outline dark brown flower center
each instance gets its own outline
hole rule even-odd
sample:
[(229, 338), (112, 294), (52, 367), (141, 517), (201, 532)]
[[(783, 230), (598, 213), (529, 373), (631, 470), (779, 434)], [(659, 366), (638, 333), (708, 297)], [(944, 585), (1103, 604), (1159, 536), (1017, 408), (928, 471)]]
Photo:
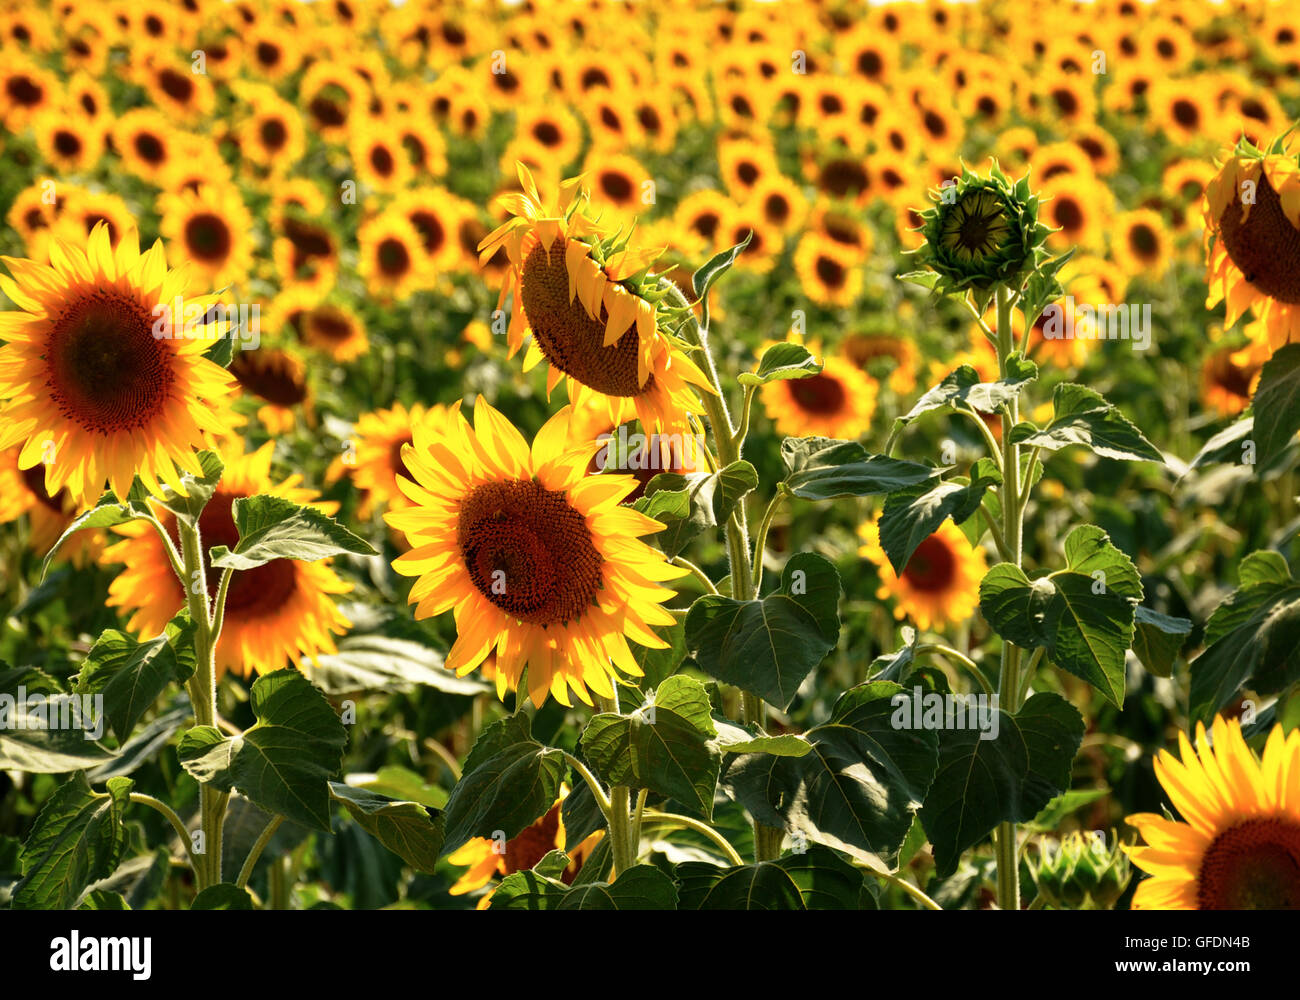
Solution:
[(317, 339), (332, 343), (341, 343), (347, 341), (355, 332), (354, 327), (348, 316), (335, 306), (323, 305), (314, 310), (310, 315), (308, 326)]
[(869, 187), (869, 178), (862, 164), (855, 160), (842, 158), (833, 160), (824, 166), (820, 174), (819, 183), (822, 190), (836, 198), (856, 195)]
[(165, 341), (153, 336), (154, 319), (146, 306), (113, 290), (96, 289), (67, 304), (53, 321), (45, 356), (48, 374), (46, 387), (61, 413), (90, 433), (105, 434), (148, 426), (159, 416), (168, 401), (174, 380), (171, 352)]
[(231, 251), (232, 239), (228, 224), (220, 217), (211, 213), (203, 213), (191, 217), (187, 222), (184, 230), (186, 247), (190, 255), (210, 264), (219, 264), (227, 259)]
[(424, 250), (431, 255), (437, 253), (445, 244), (447, 235), (445, 227), (439, 216), (434, 211), (416, 210), (409, 215), (409, 220), (419, 233), (421, 237)]
[(839, 413), (843, 409), (846, 399), (846, 393), (843, 385), (837, 378), (820, 373), (809, 377), (787, 381), (790, 396), (799, 407), (806, 412), (818, 415), (831, 415)]
[(1282, 211), (1281, 202), (1263, 170), (1259, 173), (1254, 205), (1250, 206), (1249, 215), (1243, 220), (1239, 190), (1233, 201), (1227, 205), (1221, 217), (1218, 234), (1232, 260), (1251, 284), (1271, 298), (1288, 303), (1300, 303), (1300, 231), (1293, 227)]
[(181, 103), (188, 103), (194, 92), (194, 84), (192, 80), (170, 68), (164, 70), (159, 74), (158, 81), (160, 88), (171, 98)]
[(163, 143), (154, 135), (146, 132), (137, 134), (134, 138), (134, 146), (137, 153), (142, 159), (151, 164), (161, 163), (166, 157), (166, 152)]
[(951, 548), (941, 539), (932, 535), (919, 545), (912, 555), (903, 573), (903, 577), (916, 589), (926, 592), (940, 592), (952, 585), (956, 569), (956, 560)]
[(847, 275), (847, 271), (841, 263), (833, 258), (821, 254), (816, 260), (815, 271), (820, 282), (829, 289), (838, 290), (844, 286)]
[(547, 489), (533, 479), (488, 483), (474, 488), (462, 502), (457, 529), (458, 542), (472, 583), (489, 602), (521, 621), (544, 626), (579, 620), (591, 606), (602, 583), (602, 559), (593, 542), (585, 517), (570, 505), (564, 493)]
[(276, 152), (284, 146), (288, 137), (288, 132), (284, 122), (278, 118), (269, 118), (262, 121), (259, 132), (262, 143), (266, 149), (272, 152)]
[(399, 278), (407, 273), (411, 266), (411, 258), (409, 250), (401, 240), (394, 237), (389, 237), (380, 241), (376, 253), (376, 257), (379, 267), (383, 274), (391, 278)]
[(307, 396), (307, 385), (285, 356), (263, 352), (263, 356), (256, 362), (251, 360), (252, 352), (241, 351), (236, 354), (229, 369), (244, 389), (272, 404), (284, 407), (289, 407), (303, 402)]
[(1154, 231), (1146, 223), (1139, 223), (1130, 230), (1129, 237), (1130, 246), (1137, 255), (1145, 259), (1151, 259), (1157, 255), (1159, 248), (1159, 241)]
[(44, 97), (44, 91), (42, 87), (29, 77), (20, 75), (10, 78), (6, 84), (6, 91), (9, 97), (17, 104), (29, 107), (39, 105)]
[(552, 364), (584, 385), (610, 396), (635, 397), (651, 390), (655, 380), (652, 372), (643, 385), (638, 383), (638, 358), (639, 340), (635, 322), (629, 323), (616, 342), (607, 347), (603, 345), (608, 313), (602, 303), (597, 320), (593, 319), (576, 296), (571, 302), (568, 291), (569, 280), (565, 259), (566, 240), (554, 241), (549, 252), (540, 242), (529, 254), (524, 263), (520, 292), (524, 309), (539, 347)]
[(1198, 903), (1200, 909), (1251, 909), (1300, 910), (1300, 825), (1286, 818), (1249, 819), (1219, 834), (1205, 852), (1198, 875)]
[(61, 156), (71, 158), (79, 156), (83, 147), (81, 139), (73, 132), (61, 129), (55, 133), (53, 145), (57, 153)]
[(632, 180), (625, 174), (613, 171), (602, 172), (599, 179), (600, 187), (603, 193), (616, 203), (626, 203), (632, 196), (634, 188)]

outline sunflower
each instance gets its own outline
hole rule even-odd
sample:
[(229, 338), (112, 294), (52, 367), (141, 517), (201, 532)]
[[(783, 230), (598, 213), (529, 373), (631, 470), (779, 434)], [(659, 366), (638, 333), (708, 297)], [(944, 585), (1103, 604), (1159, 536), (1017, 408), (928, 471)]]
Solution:
[(1146, 96), (1149, 109), (1148, 123), (1153, 130), (1163, 132), (1178, 146), (1195, 146), (1204, 142), (1213, 129), (1215, 111), (1191, 80), (1159, 80), (1152, 84)]
[(1263, 366), (1271, 354), (1266, 342), (1251, 340), (1244, 347), (1224, 346), (1209, 353), (1202, 362), (1201, 375), (1202, 402), (1221, 417), (1236, 416), (1250, 404)]
[(390, 205), (390, 209), (406, 217), (419, 233), (422, 248), (431, 268), (437, 272), (454, 266), (460, 253), (454, 235), (463, 215), (464, 208), (460, 200), (445, 189), (433, 186), (422, 186), (400, 193)]
[(423, 238), (409, 219), (391, 208), (362, 225), (358, 231), (359, 257), (359, 272), (373, 294), (389, 300), (402, 300), (419, 288), (427, 287), (430, 276), (430, 265), (423, 248)]
[(278, 226), (283, 235), (274, 240), (272, 248), (274, 262), (282, 283), (287, 287), (305, 287), (322, 296), (334, 285), (339, 263), (338, 240), (328, 227), (291, 211), (286, 211)]
[(1132, 814), (1125, 820), (1141, 834), (1146, 846), (1126, 848), (1134, 864), (1152, 876), (1138, 884), (1132, 909), (1198, 909), (1203, 910), (1300, 909), (1300, 731), (1285, 736), (1281, 724), (1274, 727), (1267, 738), (1261, 759), (1257, 759), (1245, 742), (1239, 721), (1214, 718), (1209, 741), (1203, 723), (1197, 725), (1195, 749), (1184, 733), (1178, 733), (1181, 759), (1162, 749), (1154, 761), (1155, 774), (1185, 823), (1151, 813)]
[(674, 214), (674, 220), (678, 228), (677, 242), (687, 251), (701, 254), (712, 251), (717, 245), (720, 233), (734, 209), (732, 201), (719, 191), (707, 189), (691, 193), (679, 203)]
[(325, 352), (336, 362), (348, 362), (366, 353), (369, 345), (366, 330), (362, 321), (352, 310), (338, 304), (324, 303), (302, 315), (301, 321), (301, 335), (304, 342)]
[(257, 351), (238, 351), (230, 364), (230, 373), (244, 392), (252, 396), (258, 403), (257, 418), (272, 437), (287, 433), (295, 427), (298, 408), (302, 409), (304, 417), (309, 425), (314, 421), (313, 394), (304, 363), (297, 355), (286, 350), (263, 347)]
[(32, 117), (50, 106), (61, 90), (56, 78), (26, 57), (7, 53), (4, 65), (0, 67), (0, 122), (8, 132), (19, 133)]
[(103, 223), (107, 229), (110, 246), (116, 249), (124, 235), (134, 227), (134, 218), (128, 206), (118, 195), (106, 192), (93, 192), (69, 186), (65, 189), (66, 207), (54, 225), (55, 233), (73, 242), (86, 238), (98, 224)]
[(312, 132), (326, 142), (336, 142), (347, 139), (353, 113), (366, 109), (365, 100), (369, 87), (355, 71), (329, 60), (322, 59), (312, 63), (303, 75), (298, 88), (299, 102), (305, 113)]
[(1284, 154), (1281, 142), (1275, 142), (1266, 154), (1243, 140), (1225, 161), (1220, 171), (1207, 187), (1204, 205), (1207, 240), (1212, 242), (1207, 255), (1207, 309), (1226, 301), (1225, 327), (1231, 327), (1247, 308), (1263, 323), (1273, 349), (1300, 339), (1300, 167), (1295, 156)]
[(558, 165), (567, 165), (577, 158), (582, 146), (582, 129), (577, 119), (567, 107), (539, 104), (520, 108), (516, 116), (516, 135), (530, 140), (545, 150)]
[(533, 334), (524, 368), (549, 361), (548, 394), (567, 374), (569, 397), (578, 409), (590, 395), (601, 397), (615, 425), (636, 415), (650, 433), (686, 430), (688, 413), (700, 408), (690, 383), (709, 391), (707, 379), (666, 331), (667, 315), (657, 306), (664, 291), (647, 269), (659, 251), (631, 250), (622, 236), (612, 235), (585, 213), (586, 194), (577, 178), (562, 183), (557, 204), (545, 206), (526, 167), (520, 169), (525, 193), (505, 196), (500, 201), (513, 215), (479, 244), (480, 259), (486, 260), (503, 247), (511, 264), (502, 286), (498, 309), (514, 291), (511, 319), (507, 334), (510, 357), (519, 350), (527, 333)]
[(352, 163), (358, 180), (373, 189), (385, 192), (395, 192), (407, 186), (414, 174), (410, 158), (397, 139), (391, 122), (386, 118), (366, 118), (353, 125), (349, 137), (349, 146)]
[(188, 190), (159, 197), (159, 209), (162, 216), (160, 231), (173, 245), (180, 247), (196, 272), (207, 285), (221, 288), (246, 281), (253, 260), (252, 219), (235, 185), (202, 185), (196, 193)]
[(458, 637), (445, 662), (461, 676), (475, 669), (495, 646), (498, 694), (519, 686), (526, 666), (529, 696), (539, 708), (550, 695), (569, 706), (569, 690), (591, 705), (590, 690), (611, 698), (616, 672), (638, 677), (642, 672), (628, 648), (627, 639), (652, 648), (666, 648), (651, 627), (670, 624), (673, 617), (659, 605), (675, 593), (659, 583), (683, 575), (639, 537), (663, 529), (661, 524), (619, 503), (636, 487), (633, 477), (585, 474), (597, 444), (573, 445), (566, 436), (570, 413), (562, 409), (542, 428), (531, 447), (505, 418), (479, 398), (472, 428), (456, 404), (440, 419), (412, 424), (414, 445), (402, 448), (402, 459), (415, 478), (398, 477), (398, 485), (415, 507), (385, 515), (389, 525), (405, 533), (414, 548), (393, 562), (398, 573), (419, 577), (409, 597), (418, 619), (454, 610)]
[(592, 208), (601, 213), (604, 221), (612, 225), (618, 222), (628, 222), (649, 204), (644, 200), (651, 177), (642, 164), (632, 156), (621, 154), (612, 155), (594, 150), (585, 159), (583, 177), (589, 182), (589, 200)]
[(155, 109), (139, 108), (124, 113), (115, 123), (111, 133), (114, 148), (122, 158), (127, 170), (146, 181), (157, 183), (174, 156), (177, 134), (166, 118)]
[(190, 192), (196, 195), (203, 186), (228, 190), (235, 188), (234, 178), (217, 142), (210, 137), (179, 132), (174, 135), (169, 158), (154, 182), (170, 193)]
[(874, 378), (886, 379), (890, 390), (902, 398), (908, 396), (915, 390), (919, 352), (912, 339), (882, 334), (852, 334), (844, 340), (840, 347), (841, 352), (846, 359)]
[[(504, 877), (517, 872), (530, 870), (554, 849), (564, 851), (571, 860), (559, 879), (566, 884), (571, 884), (596, 845), (604, 835), (603, 829), (594, 832), (579, 844), (569, 846), (562, 816), (562, 805), (569, 792), (562, 784), (560, 795), (548, 811), (513, 838), (505, 842), (503, 851), (499, 850), (496, 842), (483, 838), (472, 838), (446, 858), (449, 864), (467, 869), (448, 891), (452, 895), (462, 895), (486, 887), (497, 874)], [(494, 890), (484, 895), (477, 904), (478, 909), (489, 908)]]
[[(229, 670), (242, 676), (267, 673), (318, 655), (336, 652), (334, 637), (346, 631), (350, 624), (334, 603), (333, 597), (351, 591), (351, 585), (340, 579), (325, 561), (311, 562), (281, 559), (234, 573), (229, 584), (222, 630), (215, 652), (218, 677)], [(129, 614), (128, 628), (142, 636), (159, 635), (186, 598), (158, 535), (148, 524), (137, 520), (113, 528), (123, 539), (103, 551), (103, 562), (125, 567), (110, 585), (107, 604)], [(238, 442), (223, 452), (225, 467), (220, 484), (199, 517), (199, 530), (206, 546), (221, 545), (233, 548), (239, 537), (232, 515), (234, 499), (269, 494), (331, 513), (335, 505), (316, 503), (316, 492), (299, 486), (302, 477), (296, 474), (278, 483), (269, 474), (275, 442), (269, 442), (247, 455)], [(178, 545), (174, 517), (162, 507), (155, 507), (155, 514)], [(215, 595), (221, 571), (208, 568), (208, 590)]]
[(241, 156), (274, 174), (281, 174), (302, 158), (306, 147), (306, 137), (301, 116), (293, 105), (279, 97), (271, 86), (255, 85), (239, 92), (251, 104), (251, 112), (238, 128), (237, 134)]
[(810, 300), (824, 306), (849, 306), (858, 299), (863, 285), (862, 271), (858, 259), (829, 238), (813, 233), (803, 235), (794, 256), (794, 266), (803, 292)]
[(1102, 246), (1104, 230), (1103, 220), (1110, 214), (1111, 198), (1108, 188), (1091, 178), (1061, 176), (1042, 185), (1040, 214), (1043, 221), (1054, 229), (1046, 238), (1047, 247), (1060, 251), (1075, 247), (1094, 249)]
[(331, 479), (350, 469), (352, 483), (365, 495), (357, 514), (367, 520), (375, 509), (402, 510), (413, 505), (400, 489), (397, 480), (398, 475), (410, 477), (412, 473), (405, 463), (402, 452), (404, 446), (413, 442), (413, 426), (429, 419), (431, 411), (435, 421), (445, 421), (445, 408), (437, 404), (429, 411), (419, 402), (408, 408), (396, 401), (391, 408), (377, 410), (360, 416), (354, 426), (351, 440), (353, 445), (351, 461), (337, 460), (331, 471)]
[(182, 62), (159, 55), (151, 55), (133, 67), (136, 82), (142, 85), (151, 99), (151, 103), (164, 113), (178, 120), (189, 122), (205, 119), (211, 115), (216, 101), (214, 89), (205, 74), (194, 73), (188, 62)]
[[(760, 387), (760, 396), (766, 412), (780, 434), (793, 437), (814, 436), (855, 440), (869, 429), (878, 396), (878, 383), (847, 359), (831, 354), (823, 357), (823, 368), (820, 373), (801, 379), (777, 380)], [(820, 345), (814, 341), (806, 345), (813, 354), (820, 354)], [(786, 339), (800, 344), (803, 338), (791, 332)]]
[(879, 600), (894, 600), (894, 617), (899, 620), (911, 618), (920, 630), (924, 631), (967, 622), (973, 617), (979, 605), (979, 584), (988, 566), (982, 549), (972, 547), (960, 529), (948, 519), (916, 548), (901, 576), (895, 573), (880, 544), (878, 519), (860, 525), (859, 534), (863, 542), (857, 554), (875, 564), (881, 583), (876, 595)]
[(97, 164), (104, 150), (104, 131), (97, 122), (80, 120), (61, 109), (50, 109), (34, 116), (31, 125), (41, 152), (50, 165), (65, 173), (78, 173), (87, 171)]
[(1171, 241), (1165, 226), (1158, 213), (1150, 209), (1138, 209), (1120, 215), (1113, 223), (1116, 233), (1111, 252), (1116, 263), (1130, 276), (1146, 275), (1152, 282), (1162, 277), (1169, 264), (1171, 255)]
[(225, 370), (202, 355), (210, 345), (208, 325), (186, 331), (194, 336), (158, 337), (155, 332), (179, 296), (190, 306), (211, 306), (216, 296), (190, 298), (184, 272), (168, 271), (161, 240), (142, 256), (133, 232), (124, 236), (115, 251), (109, 243), (107, 226), (97, 225), (82, 248), (57, 239), (50, 243), (50, 264), (4, 257), (13, 278), (0, 275), (0, 288), (19, 309), (0, 314), (0, 426), (0, 450), (24, 443), (19, 466), (30, 468), (50, 454), (45, 476), (50, 496), (65, 488), (78, 504), (93, 505), (107, 480), (118, 497), (126, 497), (137, 474), (151, 494), (161, 495), (160, 479), (182, 495), (181, 471), (203, 474), (192, 449), (203, 446), (206, 433), (225, 433), (234, 421), (228, 405), (234, 382)]
[(754, 186), (750, 193), (750, 201), (760, 207), (766, 223), (788, 236), (801, 228), (807, 214), (807, 202), (798, 184), (783, 175), (774, 175), (763, 179)]

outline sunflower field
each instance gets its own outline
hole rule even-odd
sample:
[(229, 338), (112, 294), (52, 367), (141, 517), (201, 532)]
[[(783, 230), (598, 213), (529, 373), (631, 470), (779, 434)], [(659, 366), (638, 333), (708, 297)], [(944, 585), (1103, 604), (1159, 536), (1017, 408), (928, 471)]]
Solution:
[[(1291, 0), (802, 2), (554, 0), (0, 0), (0, 907), (15, 910), (929, 909), (1300, 909), (1300, 210), (1300, 19)], [(78, 969), (75, 943), (51, 968)]]

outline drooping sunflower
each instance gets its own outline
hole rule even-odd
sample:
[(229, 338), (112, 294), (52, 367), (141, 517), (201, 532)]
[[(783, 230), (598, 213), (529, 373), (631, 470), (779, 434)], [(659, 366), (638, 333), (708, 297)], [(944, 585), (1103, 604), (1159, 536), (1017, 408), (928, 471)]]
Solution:
[[(267, 673), (298, 662), (299, 658), (336, 652), (334, 637), (345, 632), (350, 624), (334, 603), (334, 596), (349, 592), (352, 586), (338, 577), (325, 560), (311, 563), (281, 558), (252, 569), (234, 572), (228, 589), (222, 631), (215, 650), (218, 676), (229, 670), (244, 677)], [(129, 614), (128, 628), (142, 636), (157, 636), (187, 600), (159, 537), (149, 524), (136, 520), (112, 529), (123, 538), (103, 552), (104, 563), (120, 563), (125, 567), (110, 585), (107, 604)], [(231, 508), (235, 499), (259, 495), (278, 496), (332, 513), (336, 505), (315, 503), (318, 494), (299, 485), (302, 476), (295, 474), (277, 483), (270, 474), (274, 441), (246, 455), (237, 441), (223, 450), (224, 469), (220, 484), (199, 517), (199, 530), (206, 546), (223, 545), (233, 548), (239, 538)], [(154, 512), (178, 545), (173, 515), (159, 506)], [(208, 569), (208, 592), (215, 595), (221, 571)]]
[(665, 648), (652, 626), (671, 624), (672, 616), (660, 605), (675, 593), (659, 584), (683, 575), (640, 538), (661, 529), (663, 525), (620, 503), (637, 485), (633, 477), (609, 474), (587, 476), (587, 466), (599, 446), (592, 442), (575, 446), (567, 437), (569, 413), (562, 409), (540, 430), (531, 447), (502, 415), (479, 398), (472, 428), (456, 404), (443, 417), (413, 424), (413, 445), (402, 448), (402, 460), (415, 481), (399, 476), (398, 485), (415, 506), (386, 514), (387, 524), (405, 533), (414, 548), (394, 561), (396, 571), (419, 578), (408, 596), (419, 619), (454, 610), (458, 637), (445, 663), (462, 676), (478, 666), (495, 647), (498, 694), (520, 686), (524, 668), (530, 699), (540, 707), (550, 695), (568, 706), (570, 691), (591, 705), (591, 692), (610, 698), (616, 672), (638, 677), (642, 672), (628, 648), (628, 639), (651, 648)]
[(1133, 814), (1125, 820), (1139, 831), (1146, 845), (1126, 849), (1134, 864), (1152, 877), (1138, 883), (1132, 909), (1300, 909), (1300, 730), (1285, 736), (1280, 723), (1271, 730), (1259, 760), (1245, 743), (1239, 721), (1214, 718), (1209, 741), (1203, 723), (1197, 725), (1195, 749), (1184, 733), (1178, 733), (1181, 759), (1162, 749), (1154, 761), (1155, 773), (1184, 823), (1152, 813)]
[(549, 361), (548, 393), (567, 375), (570, 400), (580, 409), (589, 395), (601, 397), (615, 425), (635, 415), (650, 432), (685, 429), (688, 413), (700, 410), (691, 384), (710, 392), (706, 378), (666, 330), (666, 315), (659, 307), (664, 291), (648, 268), (659, 252), (629, 249), (624, 235), (612, 234), (584, 212), (586, 197), (577, 178), (562, 183), (557, 204), (545, 205), (527, 168), (521, 168), (524, 193), (505, 195), (500, 201), (513, 216), (479, 243), (480, 259), (486, 261), (503, 247), (511, 264), (502, 286), (498, 308), (514, 293), (507, 338), (511, 357), (521, 348), (526, 334), (532, 334), (524, 369)]
[(878, 518), (860, 525), (859, 534), (863, 541), (858, 554), (876, 565), (881, 583), (876, 595), (879, 600), (894, 600), (894, 617), (899, 620), (911, 618), (920, 630), (940, 629), (947, 625), (966, 622), (974, 615), (979, 603), (979, 584), (988, 566), (982, 549), (972, 547), (963, 532), (949, 519), (917, 547), (901, 575), (897, 575), (880, 545)]
[(209, 307), (217, 296), (189, 297), (185, 272), (168, 270), (161, 241), (141, 255), (134, 232), (124, 235), (115, 251), (109, 243), (107, 226), (97, 225), (82, 248), (60, 240), (51, 240), (49, 265), (26, 259), (1, 258), (14, 277), (0, 276), (0, 288), (19, 309), (0, 314), (0, 450), (23, 443), (19, 466), (27, 470), (53, 452), (45, 470), (47, 492), (53, 496), (65, 487), (78, 504), (93, 505), (108, 481), (117, 497), (126, 497), (137, 474), (151, 494), (161, 495), (161, 481), (183, 495), (181, 471), (203, 475), (193, 449), (204, 445), (205, 434), (226, 432), (235, 421), (228, 405), (234, 382), (227, 372), (202, 354), (212, 345), (208, 325), (194, 326), (182, 336), (180, 317), (175, 318), (176, 337), (155, 336), (155, 329), (171, 330), (171, 306), (178, 296), (189, 306)]
[[(854, 364), (835, 354), (826, 354), (823, 358), (823, 368), (820, 373), (801, 379), (777, 380), (760, 387), (760, 397), (765, 410), (780, 434), (793, 437), (816, 436), (844, 439), (856, 439), (868, 430), (875, 411), (879, 384)], [(807, 346), (816, 355), (820, 355), (820, 344), (811, 341)], [(798, 344), (803, 339), (794, 333), (786, 339)]]
[(1274, 142), (1265, 153), (1243, 139), (1226, 159), (1218, 175), (1207, 185), (1204, 208), (1207, 243), (1207, 308), (1226, 302), (1225, 327), (1231, 327), (1248, 308), (1264, 325), (1273, 349), (1300, 339), (1300, 166), (1295, 155), (1285, 153), (1281, 140)]

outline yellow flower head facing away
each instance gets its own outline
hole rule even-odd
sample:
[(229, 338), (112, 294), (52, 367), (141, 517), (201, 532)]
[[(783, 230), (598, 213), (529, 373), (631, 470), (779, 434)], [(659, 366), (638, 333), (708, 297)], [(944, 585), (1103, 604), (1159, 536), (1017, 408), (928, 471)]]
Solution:
[(530, 446), (506, 418), (480, 398), (474, 407), (473, 427), (456, 406), (412, 425), (413, 443), (401, 449), (406, 472), (396, 482), (413, 506), (386, 514), (386, 523), (405, 534), (413, 549), (393, 562), (398, 573), (418, 577), (408, 597), (418, 619), (453, 610), (458, 636), (445, 663), (461, 676), (477, 668), (495, 648), (495, 678), (499, 695), (518, 687), (527, 667), (527, 691), (537, 706), (551, 696), (568, 706), (570, 690), (589, 705), (592, 693), (611, 698), (615, 671), (634, 677), (642, 674), (626, 640), (653, 648), (666, 647), (653, 626), (672, 624), (673, 616), (660, 605), (675, 593), (660, 584), (684, 574), (641, 539), (664, 525), (620, 503), (638, 485), (631, 475), (586, 474), (599, 443), (574, 444), (568, 436), (569, 412), (564, 408), (545, 424)]
[(620, 233), (614, 233), (584, 211), (587, 200), (580, 176), (561, 182), (555, 203), (544, 202), (528, 169), (520, 163), (518, 170), (523, 191), (502, 196), (499, 202), (512, 216), (479, 243), (480, 260), (485, 263), (503, 248), (510, 262), (500, 291), (499, 309), (514, 292), (507, 338), (511, 357), (532, 337), (523, 368), (527, 371), (544, 360), (548, 362), (548, 395), (567, 375), (569, 398), (579, 408), (592, 396), (602, 404), (615, 426), (635, 416), (651, 432), (672, 433), (688, 429), (688, 414), (700, 412), (693, 386), (710, 393), (709, 381), (665, 328), (665, 317), (658, 300), (664, 293), (658, 279), (647, 271), (662, 250), (630, 248)]
[(1198, 723), (1195, 748), (1184, 734), (1179, 733), (1180, 756), (1161, 750), (1153, 763), (1157, 777), (1183, 822), (1150, 813), (1130, 815), (1126, 821), (1140, 832), (1146, 846), (1128, 848), (1133, 863), (1151, 876), (1139, 884), (1132, 903), (1134, 909), (1300, 909), (1300, 729), (1285, 736), (1280, 724), (1269, 733), (1261, 758), (1257, 759), (1245, 742), (1239, 722), (1215, 717), (1208, 740), (1204, 725)]

